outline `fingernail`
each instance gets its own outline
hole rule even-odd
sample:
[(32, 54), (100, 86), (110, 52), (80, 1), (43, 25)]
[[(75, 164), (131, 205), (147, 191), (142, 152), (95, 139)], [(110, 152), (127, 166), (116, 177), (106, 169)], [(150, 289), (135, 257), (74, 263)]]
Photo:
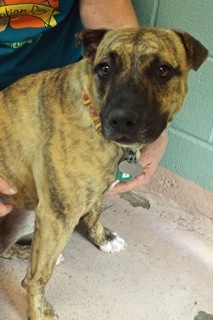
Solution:
[(15, 194), (17, 191), (15, 189), (11, 188), (9, 188), (9, 193), (11, 194)]

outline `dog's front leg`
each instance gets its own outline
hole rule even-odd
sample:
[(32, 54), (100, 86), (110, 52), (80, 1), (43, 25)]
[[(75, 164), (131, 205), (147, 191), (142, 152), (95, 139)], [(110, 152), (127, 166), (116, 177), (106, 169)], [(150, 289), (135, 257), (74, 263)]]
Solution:
[(59, 318), (55, 313), (52, 307), (46, 300), (44, 296), (45, 285), (46, 285), (51, 276), (58, 257), (68, 240), (76, 224), (74, 222), (69, 216), (63, 215), (59, 219), (55, 213), (40, 204), (36, 211), (36, 216), (34, 238), (33, 238), (30, 262), (26, 276), (22, 283), (22, 285), (27, 289), (29, 320), (54, 320)]
[(102, 201), (98, 201), (93, 207), (88, 214), (83, 217), (83, 220), (87, 227), (89, 239), (96, 245), (100, 248), (101, 251), (108, 253), (112, 253), (122, 251), (126, 245), (125, 241), (121, 238), (116, 233), (105, 227), (103, 225), (100, 220), (100, 218), (102, 211)]

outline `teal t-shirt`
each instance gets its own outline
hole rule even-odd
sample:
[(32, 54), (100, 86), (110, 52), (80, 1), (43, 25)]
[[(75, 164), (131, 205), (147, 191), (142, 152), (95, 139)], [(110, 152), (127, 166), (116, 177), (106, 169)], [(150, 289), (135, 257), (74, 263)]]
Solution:
[(21, 77), (38, 71), (61, 67), (79, 60), (81, 56), (81, 48), (75, 46), (76, 42), (75, 38), (75, 34), (83, 29), (79, 15), (79, 5), (77, 0), (0, 0), (0, 89), (3, 89)]

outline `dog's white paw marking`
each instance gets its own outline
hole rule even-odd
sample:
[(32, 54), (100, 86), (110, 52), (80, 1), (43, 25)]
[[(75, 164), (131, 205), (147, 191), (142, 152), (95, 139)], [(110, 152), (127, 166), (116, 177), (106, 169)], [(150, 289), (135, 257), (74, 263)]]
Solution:
[(57, 260), (56, 265), (57, 266), (62, 262), (65, 260), (65, 259), (62, 254), (60, 254)]
[(115, 237), (113, 240), (109, 241), (105, 244), (99, 247), (102, 252), (109, 253), (113, 253), (123, 251), (124, 249), (127, 245), (125, 241), (125, 240), (120, 237), (115, 233), (112, 233), (116, 236)]

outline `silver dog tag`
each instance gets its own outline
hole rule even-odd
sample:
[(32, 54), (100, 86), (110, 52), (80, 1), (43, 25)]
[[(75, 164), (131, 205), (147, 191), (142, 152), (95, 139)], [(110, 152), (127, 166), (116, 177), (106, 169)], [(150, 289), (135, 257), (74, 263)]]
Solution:
[(120, 162), (119, 166), (119, 170), (124, 173), (128, 174), (132, 176), (137, 176), (141, 174), (143, 170), (142, 164), (141, 166), (139, 163), (135, 162), (128, 162), (128, 160), (124, 160)]

